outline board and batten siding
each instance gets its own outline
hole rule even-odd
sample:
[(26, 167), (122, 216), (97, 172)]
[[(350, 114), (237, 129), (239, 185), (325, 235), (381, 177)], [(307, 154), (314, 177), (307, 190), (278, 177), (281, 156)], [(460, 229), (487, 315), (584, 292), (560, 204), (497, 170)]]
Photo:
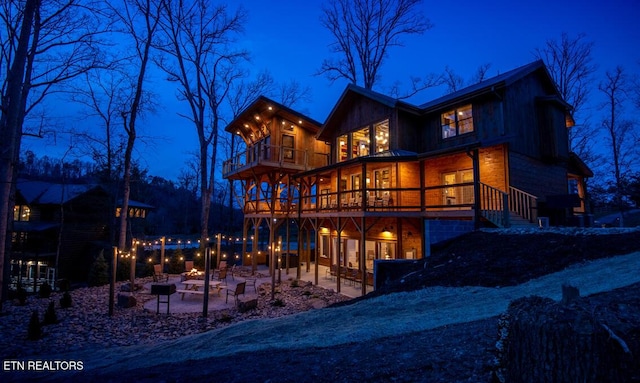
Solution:
[(567, 164), (548, 165), (532, 158), (515, 152), (509, 152), (509, 164), (510, 182), (511, 186), (525, 191), (538, 197), (540, 201), (546, 201), (546, 196), (567, 194), (568, 187), (567, 180)]

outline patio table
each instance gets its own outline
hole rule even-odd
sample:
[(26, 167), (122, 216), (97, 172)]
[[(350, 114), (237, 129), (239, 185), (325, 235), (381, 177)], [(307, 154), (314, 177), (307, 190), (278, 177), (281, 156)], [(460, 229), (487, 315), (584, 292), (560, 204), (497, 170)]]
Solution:
[[(177, 290), (175, 291), (182, 294), (181, 300), (185, 299), (184, 298), (185, 294), (204, 294), (204, 290), (205, 280), (197, 279), (189, 279), (191, 280), (186, 280), (180, 283), (184, 284), (185, 288)], [(222, 281), (209, 281), (210, 288), (214, 288), (218, 290), (217, 291), (218, 296), (220, 296), (221, 286)]]

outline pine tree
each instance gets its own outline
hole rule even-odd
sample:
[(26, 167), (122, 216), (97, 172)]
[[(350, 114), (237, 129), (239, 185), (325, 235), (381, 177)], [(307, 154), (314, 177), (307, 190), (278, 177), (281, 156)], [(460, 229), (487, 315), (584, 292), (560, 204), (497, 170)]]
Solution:
[(101, 286), (107, 284), (109, 281), (108, 266), (103, 254), (102, 250), (99, 255), (94, 262), (91, 267), (89, 272), (88, 283), (89, 286)]

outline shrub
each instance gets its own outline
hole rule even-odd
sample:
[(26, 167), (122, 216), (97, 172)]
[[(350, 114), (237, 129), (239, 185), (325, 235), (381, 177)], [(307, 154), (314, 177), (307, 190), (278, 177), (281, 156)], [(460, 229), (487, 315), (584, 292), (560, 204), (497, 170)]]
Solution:
[(41, 326), (39, 319), (38, 311), (34, 310), (31, 315), (28, 326), (28, 331), (27, 335), (29, 340), (36, 340), (40, 339), (42, 335)]
[(17, 289), (16, 296), (18, 300), (20, 305), (24, 305), (26, 304), (27, 296), (27, 291), (23, 288), (21, 283), (18, 283)]
[(72, 298), (69, 292), (67, 291), (66, 290), (62, 297), (60, 300), (60, 306), (63, 308), (68, 308), (72, 306)]
[(272, 306), (277, 307), (284, 307), (285, 305), (284, 301), (281, 299), (276, 299), (272, 302)]
[(116, 280), (119, 281), (125, 281), (130, 279), (130, 275), (131, 259), (129, 258), (124, 257), (120, 256), (117, 265), (116, 276)]
[(56, 315), (54, 302), (52, 301), (51, 301), (48, 306), (47, 310), (45, 311), (43, 323), (41, 324), (45, 325), (50, 324), (54, 324), (58, 323), (57, 315)]
[(40, 287), (39, 292), (39, 296), (42, 298), (49, 298), (51, 295), (52, 289), (48, 282), (44, 282)]
[(104, 250), (102, 250), (97, 258), (96, 258), (89, 271), (88, 282), (88, 286), (101, 286), (107, 284), (109, 281), (108, 265), (104, 257)]
[(173, 253), (168, 263), (168, 273), (171, 274), (179, 274), (183, 272), (184, 270), (184, 259), (179, 259), (184, 256), (183, 255), (181, 249), (176, 249)]

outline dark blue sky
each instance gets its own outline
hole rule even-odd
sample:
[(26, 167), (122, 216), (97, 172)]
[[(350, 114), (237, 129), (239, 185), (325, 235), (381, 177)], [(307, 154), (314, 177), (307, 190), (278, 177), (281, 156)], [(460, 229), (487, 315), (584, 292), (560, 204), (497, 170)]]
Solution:
[[(488, 75), (493, 76), (534, 60), (534, 49), (542, 47), (548, 39), (558, 39), (563, 31), (572, 36), (585, 32), (588, 40), (596, 43), (593, 50), (594, 62), (598, 67), (597, 78), (601, 79), (605, 71), (621, 64), (629, 74), (640, 74), (640, 0), (538, 0), (534, 2), (523, 2), (510, 0), (489, 0), (482, 2), (470, 0), (446, 1), (424, 0), (423, 12), (435, 26), (422, 35), (405, 38), (405, 47), (392, 47), (384, 65), (381, 79), (375, 90), (383, 92), (396, 81), (407, 84), (410, 75), (419, 76), (431, 73), (442, 73), (447, 65), (466, 80), (471, 77), (480, 64), (491, 63)], [(344, 81), (331, 84), (323, 76), (314, 76), (322, 61), (329, 53), (330, 34), (319, 24), (322, 0), (293, 0), (281, 1), (239, 0), (230, 3), (243, 5), (248, 12), (249, 17), (242, 43), (252, 54), (251, 70), (254, 74), (262, 70), (269, 70), (277, 81), (284, 82), (295, 80), (311, 88), (313, 102), (296, 108), (320, 122), (324, 121), (346, 85)], [(177, 116), (175, 111), (184, 108), (175, 99), (173, 90), (167, 87), (161, 76), (153, 77), (152, 89), (160, 96), (158, 113), (141, 122), (140, 128), (146, 136), (156, 135), (164, 137), (149, 150), (140, 143), (137, 150), (143, 165), (148, 166), (150, 174), (175, 180), (190, 155), (198, 147), (194, 129), (187, 121)], [(22, 147), (36, 149), (41, 155), (63, 153), (69, 142), (59, 138), (55, 147), (50, 141), (43, 145), (27, 137)], [(443, 87), (423, 92), (409, 101), (419, 104), (442, 95), (445, 91)], [(601, 99), (595, 87), (591, 95), (593, 119), (600, 121), (599, 112), (595, 107)]]

